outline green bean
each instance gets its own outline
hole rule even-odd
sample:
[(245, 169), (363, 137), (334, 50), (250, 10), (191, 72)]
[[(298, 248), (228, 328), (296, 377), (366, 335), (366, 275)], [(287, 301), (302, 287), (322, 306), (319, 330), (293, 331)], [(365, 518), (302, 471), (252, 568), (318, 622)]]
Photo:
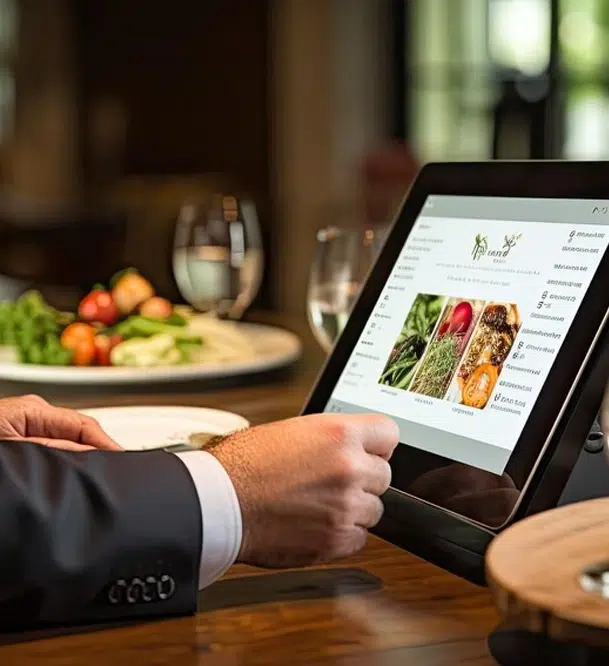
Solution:
[(407, 389), (413, 376), (416, 364), (412, 366), (412, 367), (395, 387), (401, 389)]

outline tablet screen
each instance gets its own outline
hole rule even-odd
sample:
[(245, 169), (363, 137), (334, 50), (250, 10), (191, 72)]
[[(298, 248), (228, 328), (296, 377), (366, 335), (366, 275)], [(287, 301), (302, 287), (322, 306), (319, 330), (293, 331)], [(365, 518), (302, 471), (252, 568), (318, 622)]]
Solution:
[(446, 196), (428, 196), (331, 395), (324, 411), (350, 413), (379, 412), (392, 416), (400, 426), (401, 442), (416, 449), (497, 475), (502, 476), (609, 243), (609, 218), (605, 205), (583, 200)]

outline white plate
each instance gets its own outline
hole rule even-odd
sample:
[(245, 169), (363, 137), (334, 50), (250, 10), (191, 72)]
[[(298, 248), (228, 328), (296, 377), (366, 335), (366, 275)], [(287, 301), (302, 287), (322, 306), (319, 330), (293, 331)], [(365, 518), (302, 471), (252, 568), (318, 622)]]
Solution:
[(147, 368), (107, 367), (63, 367), (21, 364), (11, 358), (14, 354), (11, 349), (9, 358), (0, 356), (0, 380), (18, 381), (45, 384), (96, 385), (156, 383), (200, 379), (222, 378), (247, 375), (271, 370), (286, 366), (297, 360), (301, 353), (301, 342), (295, 334), (275, 327), (257, 324), (235, 323), (235, 327), (247, 336), (255, 352), (252, 357), (239, 360), (227, 360), (220, 363), (196, 363), (174, 366)]
[(239, 415), (224, 411), (212, 409), (192, 407), (154, 406), (138, 406), (136, 407), (101, 408), (81, 410), (81, 412), (95, 418), (107, 434), (127, 450), (143, 450), (154, 449), (187, 442), (190, 434), (202, 432), (221, 435), (248, 427), (248, 421)]

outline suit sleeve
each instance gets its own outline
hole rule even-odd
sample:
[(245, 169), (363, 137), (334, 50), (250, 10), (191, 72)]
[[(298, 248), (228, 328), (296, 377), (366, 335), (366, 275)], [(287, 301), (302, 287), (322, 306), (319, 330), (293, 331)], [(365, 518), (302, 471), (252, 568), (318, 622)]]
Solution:
[(196, 611), (202, 536), (201, 509), (192, 479), (183, 463), (174, 455), (164, 452), (68, 452), (26, 443), (0, 442), (0, 630), (11, 631), (57, 625), (86, 624), (189, 614)]

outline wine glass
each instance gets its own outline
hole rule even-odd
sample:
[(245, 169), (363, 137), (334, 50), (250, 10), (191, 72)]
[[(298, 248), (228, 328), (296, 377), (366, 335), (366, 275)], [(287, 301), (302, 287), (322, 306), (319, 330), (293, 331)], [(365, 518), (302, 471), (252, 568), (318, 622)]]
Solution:
[(182, 205), (176, 222), (173, 252), (173, 271), (180, 294), (195, 309), (223, 318), (240, 319), (259, 291), (263, 273), (264, 257), (260, 230), (255, 206), (252, 201), (218, 193), (205, 201), (187, 201)]
[(316, 248), (309, 275), (308, 292), (308, 316), (311, 329), (319, 343), (326, 352), (330, 351), (349, 318), (352, 306), (368, 273), (377, 255), (382, 234), (377, 230), (369, 228), (339, 228), (334, 225), (318, 230)]

